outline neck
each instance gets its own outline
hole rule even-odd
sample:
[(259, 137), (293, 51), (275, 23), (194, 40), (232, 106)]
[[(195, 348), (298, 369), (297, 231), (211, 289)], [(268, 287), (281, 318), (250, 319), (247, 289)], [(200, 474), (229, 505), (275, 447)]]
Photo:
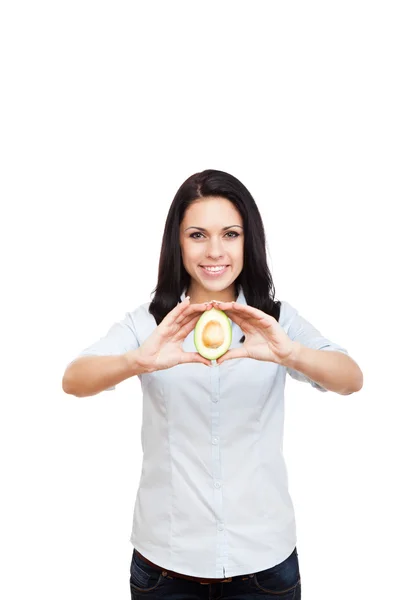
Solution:
[(190, 296), (190, 303), (193, 304), (208, 302), (214, 300), (224, 302), (229, 302), (236, 301), (237, 297), (234, 284), (223, 290), (217, 291), (207, 290), (194, 285), (190, 284), (186, 294)]

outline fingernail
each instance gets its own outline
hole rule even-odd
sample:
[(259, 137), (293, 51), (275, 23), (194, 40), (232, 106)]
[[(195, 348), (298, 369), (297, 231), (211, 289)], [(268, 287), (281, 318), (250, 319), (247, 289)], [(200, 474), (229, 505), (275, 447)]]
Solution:
[(188, 296), (184, 299), (186, 300), (190, 299), (190, 296)]

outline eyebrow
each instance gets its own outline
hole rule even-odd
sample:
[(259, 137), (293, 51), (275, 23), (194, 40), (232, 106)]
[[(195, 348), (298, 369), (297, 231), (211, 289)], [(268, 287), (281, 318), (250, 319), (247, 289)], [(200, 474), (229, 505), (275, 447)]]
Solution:
[[(186, 227), (185, 231), (192, 228), (197, 229), (204, 232), (207, 232), (207, 229), (199, 227), (192, 226), (187, 228)], [(222, 228), (222, 231), (224, 231), (231, 228), (232, 227), (239, 227), (243, 229), (243, 227), (239, 225), (232, 225), (230, 226), (229, 226)]]

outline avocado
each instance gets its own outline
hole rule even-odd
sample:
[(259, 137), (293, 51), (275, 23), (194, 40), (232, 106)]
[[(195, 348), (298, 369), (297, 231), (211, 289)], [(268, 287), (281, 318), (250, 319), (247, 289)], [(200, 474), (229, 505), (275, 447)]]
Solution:
[(199, 319), (196, 324), (194, 332), (194, 343), (199, 354), (210, 360), (216, 359), (226, 353), (230, 346), (232, 338), (232, 328), (230, 320), (222, 310), (214, 308), (204, 312)]

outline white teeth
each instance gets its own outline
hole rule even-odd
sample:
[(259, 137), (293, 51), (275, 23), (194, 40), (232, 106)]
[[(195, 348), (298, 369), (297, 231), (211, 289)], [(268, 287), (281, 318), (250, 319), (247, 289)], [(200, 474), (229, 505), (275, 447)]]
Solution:
[(222, 271), (225, 267), (202, 267), (205, 269), (209, 271), (214, 271), (214, 272), (218, 271)]

